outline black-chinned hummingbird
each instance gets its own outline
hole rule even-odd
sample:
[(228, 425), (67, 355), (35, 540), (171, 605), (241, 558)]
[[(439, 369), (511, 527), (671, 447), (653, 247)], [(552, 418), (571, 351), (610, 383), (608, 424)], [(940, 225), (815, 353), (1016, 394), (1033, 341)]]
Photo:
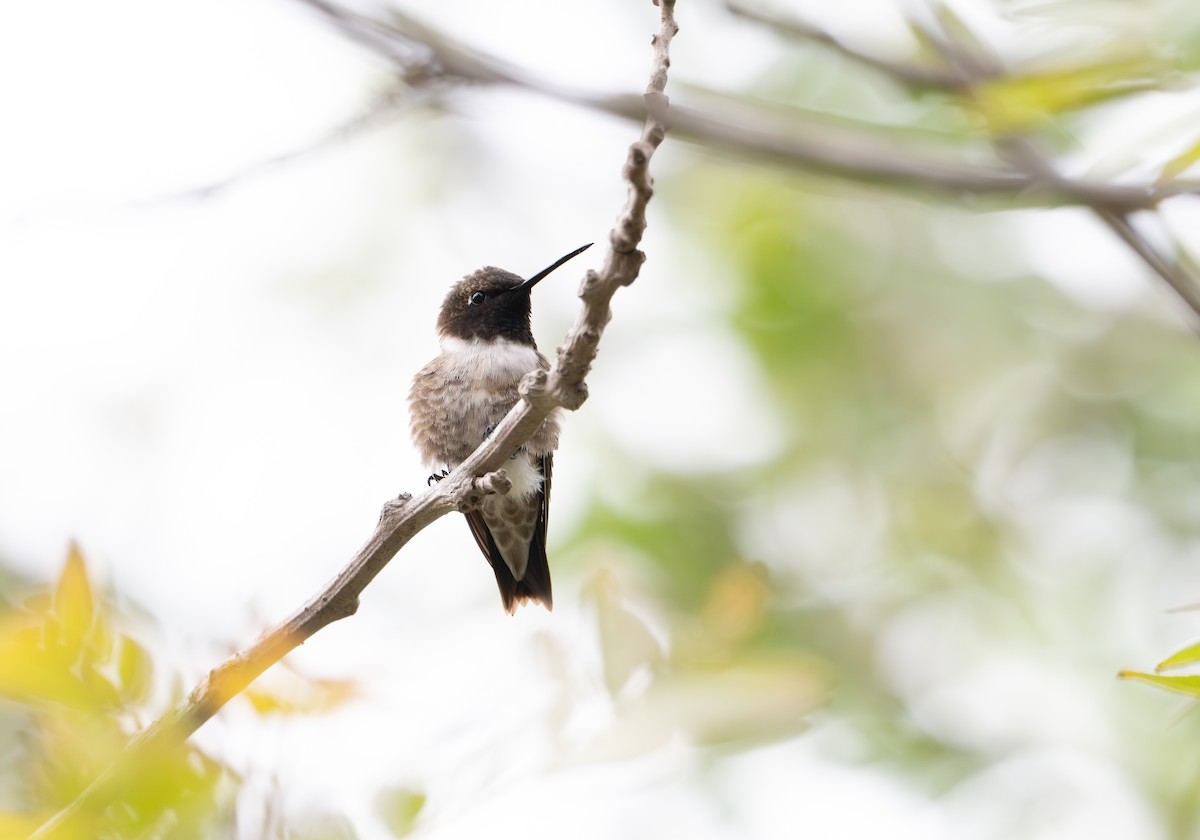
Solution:
[[(549, 370), (549, 361), (537, 350), (531, 329), (531, 290), (542, 278), (589, 247), (590, 243), (571, 252), (527, 280), (507, 271), (487, 265), (455, 283), (443, 301), (437, 323), (441, 352), (415, 375), (409, 396), (412, 439), (429, 469), (454, 469), (472, 453), (519, 400), (518, 385), (525, 375), (538, 368)], [(475, 540), (494, 571), (504, 607), (511, 615), (519, 603), (530, 601), (552, 608), (552, 589), (545, 547), (552, 472), (552, 453), (558, 446), (560, 410), (556, 408), (533, 436), (504, 467), (513, 485), (507, 495), (487, 495), (477, 509), (465, 514)]]

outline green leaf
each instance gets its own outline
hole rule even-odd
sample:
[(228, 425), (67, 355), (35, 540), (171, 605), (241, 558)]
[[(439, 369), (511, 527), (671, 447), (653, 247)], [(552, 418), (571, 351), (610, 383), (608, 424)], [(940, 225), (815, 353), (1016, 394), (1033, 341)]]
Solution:
[(1193, 697), (1200, 698), (1200, 675), (1178, 676), (1164, 676), (1133, 671), (1122, 671), (1118, 673), (1118, 678), (1141, 681), (1159, 688)]
[(395, 837), (403, 837), (412, 832), (418, 817), (426, 802), (426, 796), (422, 792), (406, 788), (387, 788), (379, 791), (375, 799), (375, 810)]
[(1156, 672), (1160, 672), (1189, 665), (1200, 661), (1200, 642), (1199, 642), (1182, 649), (1161, 662), (1155, 668)]

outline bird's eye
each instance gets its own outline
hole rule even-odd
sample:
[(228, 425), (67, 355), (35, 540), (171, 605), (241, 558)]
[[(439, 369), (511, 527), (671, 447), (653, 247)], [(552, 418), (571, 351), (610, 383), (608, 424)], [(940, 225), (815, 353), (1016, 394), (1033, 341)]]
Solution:
[(484, 300), (486, 295), (482, 292), (476, 291), (469, 297), (469, 305), (480, 305)]

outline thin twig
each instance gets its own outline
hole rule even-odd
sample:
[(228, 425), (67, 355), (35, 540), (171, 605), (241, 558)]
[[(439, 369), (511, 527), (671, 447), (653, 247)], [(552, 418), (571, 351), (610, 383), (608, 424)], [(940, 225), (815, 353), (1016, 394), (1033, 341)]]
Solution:
[(961, 78), (940, 68), (892, 60), (856, 49), (822, 28), (792, 17), (785, 17), (771, 13), (738, 0), (726, 0), (725, 7), (733, 14), (766, 26), (785, 36), (820, 44), (831, 49), (865, 66), (870, 67), (910, 87), (928, 89), (954, 91), (961, 88)]
[(436, 96), (436, 89), (425, 83), (414, 88), (398, 78), (388, 89), (375, 98), (361, 111), (346, 121), (327, 130), (319, 137), (305, 145), (259, 160), (209, 183), (137, 202), (135, 206), (140, 209), (148, 209), (166, 203), (209, 199), (222, 192), (275, 168), (290, 164), (377, 127), (403, 110), (414, 107)]
[(119, 759), (65, 808), (41, 826), (29, 840), (75, 836), (83, 813), (118, 799), (127, 776), (140, 759), (160, 747), (184, 741), (263, 672), (324, 627), (356, 612), (362, 591), (405, 544), (430, 523), (450, 512), (472, 510), (488, 492), (506, 492), (509, 482), (501, 467), (539, 428), (555, 407), (578, 408), (587, 396), (585, 378), (597, 353), (600, 337), (611, 316), (608, 303), (618, 288), (632, 283), (645, 257), (637, 248), (646, 225), (645, 210), (652, 193), (648, 164), (666, 133), (667, 98), (665, 92), (671, 40), (678, 28), (674, 19), (674, 0), (660, 0), (660, 29), (654, 40), (651, 77), (645, 96), (646, 112), (642, 137), (631, 146), (623, 172), (629, 195), (610, 235), (610, 245), (600, 271), (588, 271), (580, 291), (583, 306), (550, 371), (530, 374), (521, 384), (521, 400), (473, 454), (442, 481), (414, 498), (406, 494), (384, 506), (378, 526), (366, 544), (335, 578), (304, 605), (244, 649), (212, 670), (185, 699), (135, 736)]
[[(1098, 217), (1111, 229), (1156, 273), (1172, 288), (1196, 316), (1200, 318), (1200, 281), (1194, 269), (1181, 260), (1169, 257), (1160, 252), (1136, 230), (1127, 214), (1100, 207), (1092, 208)], [(1192, 329), (1200, 333), (1200, 328), (1193, 318)]]

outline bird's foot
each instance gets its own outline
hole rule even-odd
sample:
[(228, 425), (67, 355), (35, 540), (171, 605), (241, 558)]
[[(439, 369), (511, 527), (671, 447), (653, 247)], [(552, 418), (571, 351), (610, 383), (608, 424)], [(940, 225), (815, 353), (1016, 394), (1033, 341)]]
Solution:
[(435, 482), (439, 482), (449, 475), (449, 470), (443, 469), (440, 474), (436, 472), (430, 475), (427, 480), (427, 486), (432, 486)]

